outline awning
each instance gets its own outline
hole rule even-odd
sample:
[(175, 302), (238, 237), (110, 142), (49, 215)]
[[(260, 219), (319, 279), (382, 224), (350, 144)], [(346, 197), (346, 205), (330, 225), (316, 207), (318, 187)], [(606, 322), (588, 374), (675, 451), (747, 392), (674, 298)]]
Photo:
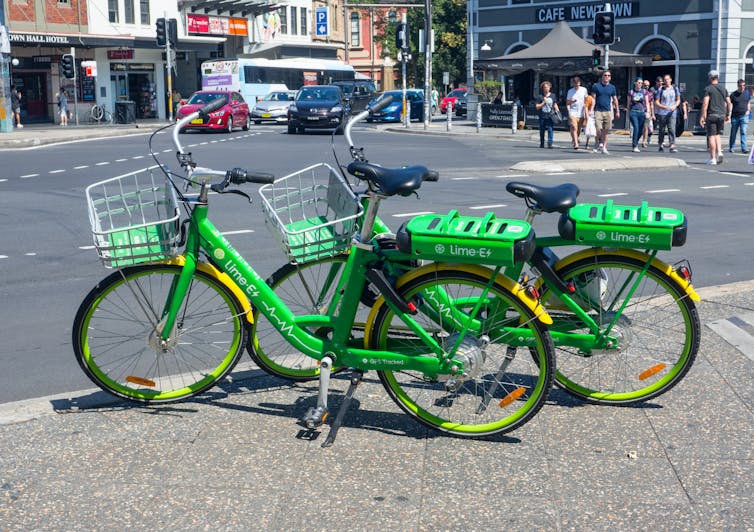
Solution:
[(213, 13), (219, 15), (227, 13), (230, 16), (240, 15), (242, 17), (261, 14), (279, 8), (280, 4), (265, 0), (178, 0), (178, 6), (179, 10), (187, 10), (193, 13), (202, 12), (206, 14)]
[[(475, 63), (475, 68), (500, 71), (505, 74), (510, 75), (530, 70), (557, 75), (572, 75), (582, 73), (592, 69), (592, 53), (596, 45), (581, 38), (575, 33), (565, 21), (561, 21), (542, 39), (530, 47), (507, 55), (492, 58), (478, 59)], [(652, 62), (651, 57), (610, 50), (608, 59), (610, 67), (639, 67), (650, 66)]]

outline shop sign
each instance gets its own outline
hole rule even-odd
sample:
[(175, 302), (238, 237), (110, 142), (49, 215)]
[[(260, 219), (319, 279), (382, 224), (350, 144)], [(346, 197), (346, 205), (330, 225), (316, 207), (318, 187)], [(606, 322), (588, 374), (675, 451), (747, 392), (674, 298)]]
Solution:
[(187, 29), (189, 34), (210, 35), (248, 35), (248, 20), (244, 18), (203, 15), (192, 13), (187, 13)]
[(70, 45), (71, 43), (69, 36), (63, 35), (43, 34), (13, 33), (9, 33), (9, 37), (10, 43), (23, 44), (55, 45)]
[(110, 60), (129, 60), (133, 59), (134, 53), (134, 49), (119, 49), (115, 50), (107, 50), (107, 58)]
[[(588, 5), (581, 4), (571, 5), (560, 5), (549, 7), (543, 7), (535, 10), (535, 22), (540, 23), (547, 23), (563, 21), (577, 21), (594, 20), (596, 13), (604, 10), (604, 4), (599, 3)], [(613, 2), (611, 5), (616, 18), (639, 17), (639, 2)]]

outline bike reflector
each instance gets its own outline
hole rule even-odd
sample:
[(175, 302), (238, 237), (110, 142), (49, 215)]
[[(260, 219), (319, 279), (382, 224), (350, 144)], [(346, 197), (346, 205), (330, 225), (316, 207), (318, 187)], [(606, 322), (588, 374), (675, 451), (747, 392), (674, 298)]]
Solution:
[(602, 247), (668, 250), (675, 246), (681, 246), (686, 242), (687, 222), (685, 216), (680, 210), (662, 207), (650, 207), (646, 201), (639, 206), (631, 206), (615, 205), (611, 200), (603, 204), (578, 204), (562, 215), (558, 225), (560, 236), (568, 240), (574, 240), (581, 244)]

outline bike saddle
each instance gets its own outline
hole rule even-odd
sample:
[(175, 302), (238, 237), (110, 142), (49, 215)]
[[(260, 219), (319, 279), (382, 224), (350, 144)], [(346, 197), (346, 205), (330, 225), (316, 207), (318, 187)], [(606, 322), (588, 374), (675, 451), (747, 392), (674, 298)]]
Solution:
[(400, 168), (387, 168), (366, 162), (354, 161), (347, 166), (347, 171), (356, 178), (368, 181), (376, 186), (378, 192), (387, 196), (397, 195), (407, 196), (419, 188), (423, 180), (427, 179), (431, 173), (425, 166), (416, 165)]
[(577, 185), (569, 183), (553, 186), (542, 186), (521, 182), (508, 182), (505, 189), (516, 196), (524, 198), (528, 206), (534, 209), (549, 213), (556, 212), (566, 212), (575, 205), (580, 191)]

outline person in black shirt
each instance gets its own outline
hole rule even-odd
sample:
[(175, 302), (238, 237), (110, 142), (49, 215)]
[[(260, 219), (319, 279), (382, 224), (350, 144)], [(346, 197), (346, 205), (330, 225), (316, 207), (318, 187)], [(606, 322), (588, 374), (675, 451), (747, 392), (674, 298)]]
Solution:
[(711, 70), (708, 75), (711, 84), (705, 88), (700, 119), (700, 125), (706, 128), (707, 134), (709, 151), (711, 158), (707, 163), (709, 165), (716, 165), (723, 162), (722, 146), (720, 136), (723, 131), (724, 123), (730, 122), (731, 101), (727, 91), (723, 86), (719, 84), (719, 72), (716, 70)]
[(750, 94), (743, 79), (739, 79), (737, 83), (737, 90), (730, 94), (730, 99), (732, 104), (731, 117), (731, 131), (729, 139), (729, 151), (733, 154), (737, 135), (740, 128), (740, 148), (743, 153), (748, 153), (747, 146), (747, 131), (749, 122), (750, 106)]

